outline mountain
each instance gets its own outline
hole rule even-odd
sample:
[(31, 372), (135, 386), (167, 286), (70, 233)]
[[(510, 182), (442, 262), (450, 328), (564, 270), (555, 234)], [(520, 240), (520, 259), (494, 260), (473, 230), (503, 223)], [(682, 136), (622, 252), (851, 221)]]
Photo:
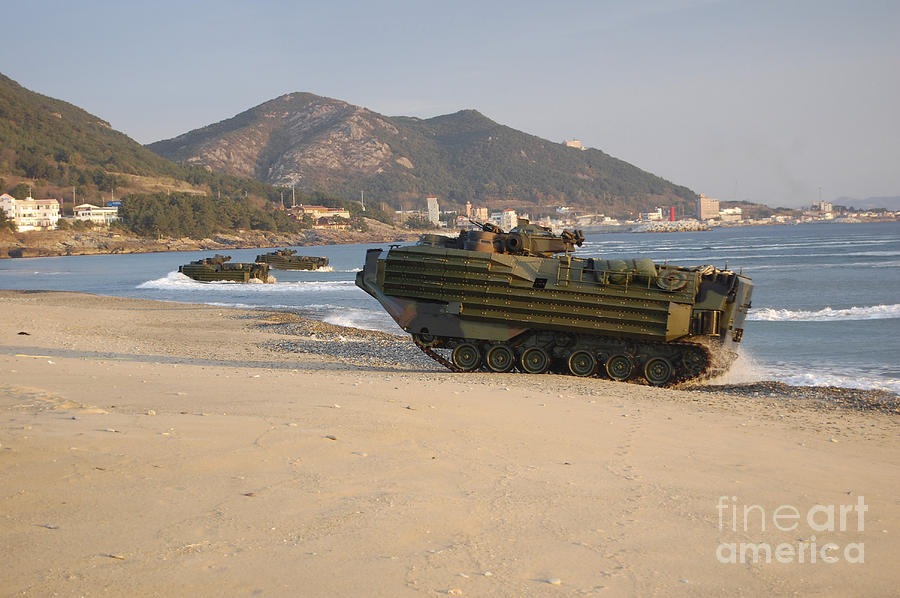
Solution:
[(678, 207), (692, 213), (696, 196), (690, 189), (674, 184), (596, 149), (579, 150), (498, 124), (473, 109), (427, 119), (385, 116), (345, 102), (308, 93), (292, 93), (274, 99), (228, 119), (146, 147), (172, 160), (238, 176), (252, 177), (270, 184), (320, 190), (354, 199), (364, 190), (366, 199), (389, 202), (394, 208), (420, 206), (423, 195), (435, 194), (444, 202), (461, 207), (467, 200), (479, 205), (521, 207), (569, 205), (620, 215), (661, 205)]
[(859, 199), (847, 197), (840, 197), (832, 202), (836, 205), (841, 205), (865, 210), (882, 208), (891, 211), (900, 211), (900, 196), (892, 196), (887, 197), (871, 197), (864, 199)]
[(68, 190), (70, 200), (72, 187), (77, 187), (79, 199), (88, 200), (99, 198), (101, 192), (115, 190), (119, 197), (128, 192), (181, 191), (192, 193), (209, 193), (214, 189), (221, 194), (250, 195), (259, 198), (278, 199), (278, 191), (255, 180), (243, 180), (177, 164), (149, 150), (126, 135), (113, 129), (108, 122), (72, 104), (28, 90), (0, 73), (0, 175), (6, 187), (22, 181), (37, 187), (34, 193), (59, 196)]

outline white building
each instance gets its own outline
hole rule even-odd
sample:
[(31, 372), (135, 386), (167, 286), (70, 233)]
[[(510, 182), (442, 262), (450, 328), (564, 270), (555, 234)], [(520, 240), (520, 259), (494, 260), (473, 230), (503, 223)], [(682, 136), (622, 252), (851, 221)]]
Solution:
[(818, 209), (819, 212), (824, 214), (829, 213), (833, 211), (833, 204), (830, 202), (822, 200), (814, 204), (814, 208)]
[(23, 200), (19, 200), (8, 194), (4, 194), (0, 196), (0, 207), (6, 215), (16, 226), (18, 231), (43, 230), (56, 230), (59, 217), (59, 202), (55, 199), (34, 199), (30, 197)]
[(733, 208), (724, 208), (719, 211), (719, 215), (720, 219), (724, 222), (736, 222), (742, 220), (742, 210), (738, 206)]
[(645, 221), (661, 221), (663, 218), (662, 212), (662, 208), (657, 207), (655, 211), (649, 212), (644, 212), (640, 213), (640, 220)]
[(440, 218), (439, 205), (436, 196), (426, 196), (427, 208), (427, 218), (430, 222), (436, 226), (439, 226), (440, 222)]
[(507, 232), (514, 228), (518, 225), (518, 217), (516, 211), (512, 209), (506, 209), (499, 212), (495, 212), (491, 213), (490, 218), (491, 221), (502, 229)]
[(86, 221), (108, 226), (110, 223), (119, 219), (118, 214), (118, 207), (101, 207), (86, 203), (75, 206), (75, 220)]
[(301, 218), (305, 216), (310, 216), (315, 220), (322, 218), (337, 218), (350, 219), (351, 216), (348, 210), (341, 208), (333, 208), (317, 205), (301, 205), (287, 209), (288, 213), (297, 218)]

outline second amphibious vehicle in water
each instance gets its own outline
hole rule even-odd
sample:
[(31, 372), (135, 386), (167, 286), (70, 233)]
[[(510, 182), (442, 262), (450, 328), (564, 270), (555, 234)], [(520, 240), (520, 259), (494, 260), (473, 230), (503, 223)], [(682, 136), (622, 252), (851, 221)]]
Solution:
[(565, 231), (557, 237), (548, 229), (520, 220), (518, 227), (507, 233), (492, 224), (479, 225), (481, 230), (461, 231), (458, 237), (427, 234), (414, 246), (393, 246), (384, 257), (381, 249), (369, 249), (363, 270), (357, 274), (356, 284), (376, 299), (425, 353), (451, 370), (507, 372), (515, 368), (527, 373), (559, 372), (580, 376), (600, 376), (661, 386), (722, 373), (733, 361), (750, 305), (752, 281), (741, 274), (711, 266), (687, 267), (655, 263), (649, 259), (606, 259), (574, 257), (573, 252), (585, 239), (580, 231)]
[(235, 282), (249, 282), (255, 279), (264, 283), (274, 282), (274, 278), (269, 276), (269, 264), (261, 263), (228, 263), (231, 257), (217, 254), (213, 257), (196, 260), (179, 267), (179, 272), (197, 281), (206, 282), (226, 281)]
[(286, 270), (315, 270), (327, 266), (329, 262), (328, 258), (324, 257), (297, 255), (296, 250), (287, 248), (256, 256), (256, 262), (268, 263), (272, 268)]

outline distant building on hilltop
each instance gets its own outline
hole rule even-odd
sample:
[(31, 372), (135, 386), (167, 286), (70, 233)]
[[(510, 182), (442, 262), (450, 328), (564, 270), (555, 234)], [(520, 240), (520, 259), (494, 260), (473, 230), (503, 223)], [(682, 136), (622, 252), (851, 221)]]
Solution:
[(59, 218), (59, 201), (55, 199), (34, 199), (30, 197), (23, 200), (19, 200), (12, 196), (4, 193), (0, 197), (0, 207), (6, 215), (16, 226), (18, 231), (45, 230), (56, 230)]
[(575, 139), (570, 140), (564, 140), (564, 146), (582, 150), (582, 151), (586, 149), (579, 140)]
[(697, 217), (699, 221), (717, 218), (719, 214), (719, 200), (706, 197), (704, 194), (701, 193), (697, 201)]
[(433, 196), (426, 196), (427, 210), (427, 219), (436, 226), (439, 226), (440, 222), (440, 212), (437, 197)]

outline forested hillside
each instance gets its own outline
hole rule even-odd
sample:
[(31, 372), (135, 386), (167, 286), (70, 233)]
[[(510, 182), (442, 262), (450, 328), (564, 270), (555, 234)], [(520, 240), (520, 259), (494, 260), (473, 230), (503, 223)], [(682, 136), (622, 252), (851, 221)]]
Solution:
[(160, 154), (186, 164), (202, 165), (220, 172), (256, 178), (275, 185), (295, 185), (303, 189), (318, 189), (345, 197), (358, 197), (363, 190), (368, 198), (399, 208), (420, 204), (425, 194), (436, 194), (445, 205), (462, 206), (467, 201), (481, 205), (545, 206), (566, 204), (621, 215), (661, 205), (677, 205), (684, 211), (694, 209), (695, 195), (690, 189), (670, 182), (595, 149), (579, 150), (501, 125), (472, 109), (429, 119), (385, 116), (342, 101), (301, 92), (278, 97), (229, 119), (147, 146)]

